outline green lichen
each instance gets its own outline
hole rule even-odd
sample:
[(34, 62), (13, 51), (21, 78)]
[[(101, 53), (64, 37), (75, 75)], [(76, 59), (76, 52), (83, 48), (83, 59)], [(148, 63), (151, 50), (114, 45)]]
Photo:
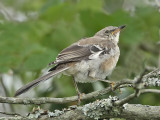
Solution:
[(107, 99), (103, 99), (99, 101), (94, 101), (96, 102), (90, 103), (85, 105), (82, 110), (85, 115), (91, 118), (95, 118), (93, 119), (97, 120), (100, 118), (101, 118), (102, 115), (106, 114), (111, 115), (115, 115), (115, 116), (120, 114), (121, 110), (121, 108), (117, 106), (114, 106), (115, 101), (119, 100), (118, 99), (118, 97), (114, 96), (116, 97), (111, 97), (111, 96)]

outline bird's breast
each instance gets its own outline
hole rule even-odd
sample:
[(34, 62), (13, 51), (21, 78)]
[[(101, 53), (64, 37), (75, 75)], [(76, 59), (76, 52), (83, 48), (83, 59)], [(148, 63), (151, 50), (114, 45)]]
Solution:
[(100, 58), (89, 60), (83, 60), (76, 63), (66, 71), (69, 75), (73, 75), (75, 79), (76, 82), (86, 83), (87, 82), (94, 82), (98, 80), (99, 79), (105, 79), (106, 77), (106, 76), (110, 75), (113, 70), (115, 67), (117, 63), (119, 58), (120, 53), (117, 49), (117, 52), (113, 51), (116, 53), (113, 55), (107, 55), (102, 57), (104, 58)]
[(104, 74), (105, 72), (107, 77), (110, 73), (111, 74), (112, 71), (115, 67), (117, 63), (119, 58), (119, 54), (117, 53), (116, 55), (109, 58), (102, 62), (100, 66), (100, 69)]

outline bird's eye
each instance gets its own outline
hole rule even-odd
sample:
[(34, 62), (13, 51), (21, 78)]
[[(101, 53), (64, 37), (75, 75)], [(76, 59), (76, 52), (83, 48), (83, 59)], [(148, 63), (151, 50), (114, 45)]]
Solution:
[(109, 33), (109, 30), (106, 30), (105, 33)]

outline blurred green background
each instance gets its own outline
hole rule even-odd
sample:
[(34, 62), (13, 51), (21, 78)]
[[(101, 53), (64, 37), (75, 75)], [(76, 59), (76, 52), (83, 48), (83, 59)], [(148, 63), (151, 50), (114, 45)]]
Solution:
[[(46, 73), (49, 68), (48, 63), (53, 62), (60, 51), (74, 42), (82, 38), (93, 36), (96, 32), (105, 27), (112, 25), (114, 26), (127, 25), (126, 29), (121, 33), (119, 45), (121, 52), (120, 58), (117, 66), (112, 75), (107, 79), (117, 80), (121, 80), (124, 78), (133, 78), (142, 72), (145, 66), (158, 67), (160, 46), (157, 44), (160, 39), (160, 0), (83, 0), (1, 0), (0, 3), (0, 83), (0, 96), (13, 96), (16, 90), (25, 84)], [(61, 76), (61, 78), (55, 78), (39, 85), (39, 86), (19, 97), (64, 97), (77, 95), (71, 77)], [(160, 99), (159, 95), (149, 94), (145, 94), (131, 102), (134, 103), (156, 105), (160, 105)], [(84, 93), (88, 93), (93, 91), (102, 89), (108, 85), (105, 83), (97, 82), (92, 84), (78, 84), (80, 91)], [(20, 105), (8, 105), (0, 104), (0, 111), (12, 111), (24, 113), (32, 109), (33, 105), (28, 106)], [(76, 102), (65, 104), (60, 105), (56, 104), (42, 105), (42, 108), (51, 110), (64, 108), (70, 105), (76, 104)], [(110, 95), (118, 95), (121, 99), (133, 91), (129, 89), (123, 89), (120, 95), (118, 90)], [(83, 101), (82, 104), (84, 104), (94, 100), (93, 98), (92, 100)], [(109, 95), (101, 97), (105, 98)]]

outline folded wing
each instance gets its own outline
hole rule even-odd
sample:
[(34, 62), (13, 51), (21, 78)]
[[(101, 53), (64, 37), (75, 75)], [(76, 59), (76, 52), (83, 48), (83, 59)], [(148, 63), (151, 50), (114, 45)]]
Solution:
[(95, 54), (99, 53), (100, 55), (101, 51), (103, 53), (108, 50), (111, 50), (111, 47), (115, 47), (110, 44), (110, 43), (103, 39), (102, 41), (100, 38), (86, 38), (88, 39), (83, 39), (78, 42), (74, 44), (73, 44), (60, 52), (60, 53), (57, 57), (55, 61), (49, 64), (49, 65), (56, 64), (61, 64), (71, 62), (84, 60), (88, 60), (92, 58), (89, 56), (93, 56), (93, 54)]

